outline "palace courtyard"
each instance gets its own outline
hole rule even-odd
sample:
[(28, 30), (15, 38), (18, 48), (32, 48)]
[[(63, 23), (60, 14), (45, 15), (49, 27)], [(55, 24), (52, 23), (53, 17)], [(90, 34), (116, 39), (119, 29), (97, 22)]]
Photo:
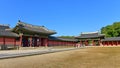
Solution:
[(120, 47), (88, 47), (86, 48), (85, 48), (74, 50), (59, 52), (46, 54), (40, 55), (29, 56), (23, 57), (14, 58), (4, 59), (0, 59), (0, 68), (119, 68), (120, 66)]

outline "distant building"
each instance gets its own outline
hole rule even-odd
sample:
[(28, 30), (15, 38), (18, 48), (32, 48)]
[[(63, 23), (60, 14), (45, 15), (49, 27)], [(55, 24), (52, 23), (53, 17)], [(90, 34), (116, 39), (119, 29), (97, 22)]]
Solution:
[(96, 31), (98, 32), (82, 32), (79, 37), (78, 35), (77, 37), (75, 38), (79, 40), (81, 45), (90, 46), (99, 46), (101, 44), (101, 40), (105, 38), (105, 35), (100, 33), (101, 32)]
[(100, 40), (102, 41), (102, 45), (105, 46), (120, 46), (120, 37), (109, 37), (111, 38), (107, 38)]

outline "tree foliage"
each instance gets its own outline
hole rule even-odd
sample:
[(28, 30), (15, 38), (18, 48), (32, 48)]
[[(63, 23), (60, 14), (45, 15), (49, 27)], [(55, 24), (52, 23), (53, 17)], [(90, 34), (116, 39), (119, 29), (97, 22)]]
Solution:
[(120, 36), (120, 22), (115, 22), (111, 25), (108, 25), (104, 27), (101, 28), (101, 33), (106, 35), (106, 37), (116, 37)]
[(74, 38), (74, 36), (58, 36), (61, 38)]

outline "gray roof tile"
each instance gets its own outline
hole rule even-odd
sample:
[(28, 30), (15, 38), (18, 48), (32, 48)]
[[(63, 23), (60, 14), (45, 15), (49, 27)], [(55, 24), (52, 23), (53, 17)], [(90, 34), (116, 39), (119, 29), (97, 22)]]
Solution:
[(113, 37), (109, 38), (107, 38), (100, 40), (103, 41), (120, 41), (120, 37)]
[(11, 37), (19, 37), (19, 35), (15, 33), (9, 31), (1, 30), (0, 31), (0, 36)]
[(96, 33), (85, 33), (87, 34), (82, 34), (79, 36), (75, 38), (93, 38), (104, 37), (105, 35), (104, 34)]
[(29, 24), (22, 22), (18, 22), (17, 26), (20, 28), (22, 28), (27, 30), (36, 32), (40, 33), (51, 34), (55, 34), (56, 32), (52, 30), (50, 30), (43, 26), (37, 26)]
[(52, 40), (65, 41), (72, 41), (77, 42), (79, 40), (75, 39), (72, 39), (68, 38), (70, 39), (67, 38), (63, 38), (51, 36), (47, 37), (50, 39), (48, 40)]

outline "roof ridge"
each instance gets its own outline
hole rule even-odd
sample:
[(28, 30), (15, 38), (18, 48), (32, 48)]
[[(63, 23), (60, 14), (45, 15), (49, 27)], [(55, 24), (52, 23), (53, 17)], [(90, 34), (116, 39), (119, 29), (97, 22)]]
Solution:
[(9, 27), (11, 25), (7, 24), (0, 24), (0, 26), (8, 26)]
[(20, 24), (21, 25), (34, 28), (40, 28), (50, 32), (56, 32), (53, 30), (51, 30), (45, 27), (46, 26), (41, 26), (29, 24), (24, 22), (21, 22), (19, 19), (18, 24), (19, 25)]
[(90, 34), (99, 33), (99, 31), (94, 31), (96, 32), (81, 32), (81, 34)]

